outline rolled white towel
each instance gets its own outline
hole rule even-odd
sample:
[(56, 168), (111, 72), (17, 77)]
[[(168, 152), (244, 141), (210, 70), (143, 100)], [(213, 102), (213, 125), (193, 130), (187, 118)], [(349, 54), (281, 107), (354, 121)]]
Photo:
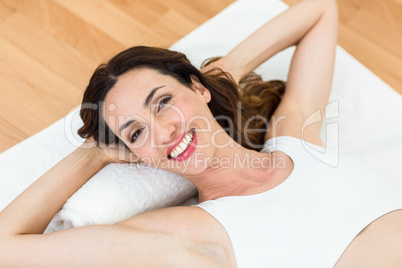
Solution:
[(50, 232), (62, 229), (93, 224), (111, 224), (123, 221), (144, 212), (164, 207), (178, 205), (196, 194), (196, 190), (193, 184), (182, 177), (172, 173), (151, 167), (139, 164), (109, 164), (95, 175), (68, 200), (63, 207), (57, 214), (45, 232)]

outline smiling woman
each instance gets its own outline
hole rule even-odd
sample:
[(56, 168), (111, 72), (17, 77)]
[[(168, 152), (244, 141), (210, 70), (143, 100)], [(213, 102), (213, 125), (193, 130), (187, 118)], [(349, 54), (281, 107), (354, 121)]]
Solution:
[[(141, 123), (130, 118), (136, 113), (121, 114), (116, 111), (116, 103), (119, 103), (120, 109), (122, 105), (119, 95), (105, 103), (105, 107), (101, 107), (107, 98), (109, 91), (113, 92), (125, 90), (124, 96), (132, 95), (132, 100), (143, 101), (144, 105), (134, 105), (126, 98), (127, 109), (135, 107), (148, 107), (156, 93), (185, 87), (195, 92), (207, 93), (209, 100), (206, 102), (215, 119), (235, 141), (247, 148), (256, 149), (261, 149), (264, 137), (264, 132), (273, 113), (279, 103), (285, 87), (284, 82), (278, 81), (264, 82), (258, 75), (250, 74), (239, 81), (244, 90), (239, 92), (236, 82), (232, 80), (230, 73), (226, 73), (217, 69), (211, 69), (205, 75), (196, 69), (183, 54), (165, 49), (140, 46), (131, 48), (118, 54), (106, 64), (99, 66), (92, 77), (83, 98), (83, 105), (90, 108), (80, 110), (84, 125), (78, 132), (84, 138), (91, 136), (103, 143), (123, 142), (129, 140), (120, 136), (122, 130), (137, 122), (137, 130), (132, 133), (131, 142), (144, 130)], [(173, 92), (158, 98), (159, 102), (153, 103), (157, 113), (165, 103), (171, 105), (176, 99)], [(110, 112), (114, 112), (113, 121), (120, 120), (128, 121), (119, 126), (119, 130), (111, 131), (104, 118), (108, 118)], [(155, 83), (156, 79), (162, 75), (170, 77), (169, 81), (178, 84), (169, 86)], [(137, 74), (139, 81), (132, 81), (135, 76), (132, 71), (140, 69), (141, 74)], [(150, 82), (138, 91), (134, 88), (140, 83)], [(144, 81), (144, 77), (149, 77), (149, 70), (155, 70), (148, 82)], [(247, 122), (248, 130), (252, 129), (256, 131), (245, 132), (244, 126)], [(147, 92), (146, 97), (140, 98), (140, 94)], [(203, 64), (207, 65), (217, 60), (214, 59)], [(186, 113), (180, 112), (182, 118)], [(97, 106), (101, 109), (93, 109)], [(255, 120), (248, 120), (255, 117)]]
[[(0, 213), (0, 262), (6, 266), (32, 266), (107, 267), (148, 266), (217, 267), (364, 267), (371, 265), (391, 267), (401, 263), (400, 254), (402, 247), (402, 205), (392, 191), (356, 159), (329, 151), (322, 160), (315, 158), (303, 145), (318, 150), (324, 149), (320, 139), (321, 121), (306, 129), (303, 125), (310, 115), (325, 108), (331, 88), (337, 36), (337, 6), (335, 0), (305, 0), (299, 2), (261, 27), (222, 58), (212, 60), (200, 70), (196, 69), (183, 54), (165, 49), (141, 46), (127, 49), (96, 69), (84, 94), (81, 116), (85, 124), (78, 133), (87, 139), (85, 143), (41, 177)], [(173, 207), (147, 212), (115, 225), (87, 226), (41, 235), (54, 215), (72, 194), (108, 163), (141, 161), (184, 176), (198, 188), (200, 204), (189, 207)], [(251, 71), (282, 50), (294, 44), (296, 48), (290, 66), (285, 91), (283, 81), (264, 82)], [(335, 156), (343, 159), (335, 169), (326, 163)], [(125, 157), (120, 157), (122, 149)]]

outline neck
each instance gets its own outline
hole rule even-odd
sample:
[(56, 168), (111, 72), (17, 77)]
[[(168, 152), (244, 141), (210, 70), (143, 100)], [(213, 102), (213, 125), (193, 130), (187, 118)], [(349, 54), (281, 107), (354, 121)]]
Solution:
[(270, 179), (275, 169), (275, 160), (272, 154), (262, 153), (247, 149), (235, 143), (233, 147), (227, 147), (220, 149), (217, 148), (214, 154), (214, 161), (211, 161), (206, 169), (202, 173), (195, 175), (190, 175), (186, 176), (197, 188), (199, 192), (199, 201), (201, 202), (225, 196), (236, 195), (242, 195), (253, 194), (258, 187), (269, 184)]

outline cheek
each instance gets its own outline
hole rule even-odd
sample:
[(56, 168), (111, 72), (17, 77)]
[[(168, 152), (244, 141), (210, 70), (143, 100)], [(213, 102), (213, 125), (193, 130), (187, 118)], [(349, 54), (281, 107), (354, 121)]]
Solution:
[(151, 143), (151, 139), (148, 137), (147, 141), (140, 147), (136, 148), (135, 151), (139, 154), (141, 158), (145, 161), (145, 159), (151, 159), (156, 157), (157, 153), (157, 151)]
[(181, 125), (185, 126), (187, 130), (192, 124), (196, 124), (201, 128), (209, 128), (210, 123), (212, 118), (212, 115), (206, 103), (202, 99), (195, 95), (193, 96), (189, 96), (186, 98), (182, 98), (174, 104), (175, 108), (173, 109), (175, 110), (171, 115), (178, 120), (180, 117)]
[(139, 143), (135, 144), (127, 144), (127, 145), (129, 148), (129, 150), (140, 157), (142, 161), (147, 163), (148, 165), (148, 159), (149, 159), (153, 158), (152, 154), (154, 153), (151, 146), (149, 135), (148, 136), (145, 140), (141, 139), (141, 141)]

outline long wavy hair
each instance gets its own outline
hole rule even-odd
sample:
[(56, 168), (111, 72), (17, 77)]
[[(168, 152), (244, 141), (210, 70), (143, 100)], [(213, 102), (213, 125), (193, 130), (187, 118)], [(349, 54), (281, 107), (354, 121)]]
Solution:
[[(217, 121), (228, 134), (238, 143), (247, 148), (257, 150), (261, 149), (263, 144), (268, 121), (280, 102), (285, 89), (285, 82), (277, 80), (266, 82), (258, 75), (253, 72), (249, 74), (240, 81), (239, 86), (235, 83), (230, 74), (218, 69), (213, 69), (206, 73), (202, 73), (190, 63), (184, 54), (166, 49), (154, 47), (136, 46), (123, 51), (116, 55), (105, 64), (101, 64), (95, 71), (90, 80), (83, 97), (80, 115), (84, 123), (77, 133), (84, 138), (92, 136), (98, 142), (108, 144), (122, 142), (109, 128), (102, 117), (102, 106), (107, 94), (111, 90), (118, 80), (120, 75), (132, 70), (145, 67), (153, 69), (162, 74), (171, 76), (191, 90), (191, 75), (195, 75), (199, 80), (211, 93), (211, 100), (208, 104), (209, 108)], [(202, 66), (206, 66), (220, 58), (213, 58), (204, 62)]]

